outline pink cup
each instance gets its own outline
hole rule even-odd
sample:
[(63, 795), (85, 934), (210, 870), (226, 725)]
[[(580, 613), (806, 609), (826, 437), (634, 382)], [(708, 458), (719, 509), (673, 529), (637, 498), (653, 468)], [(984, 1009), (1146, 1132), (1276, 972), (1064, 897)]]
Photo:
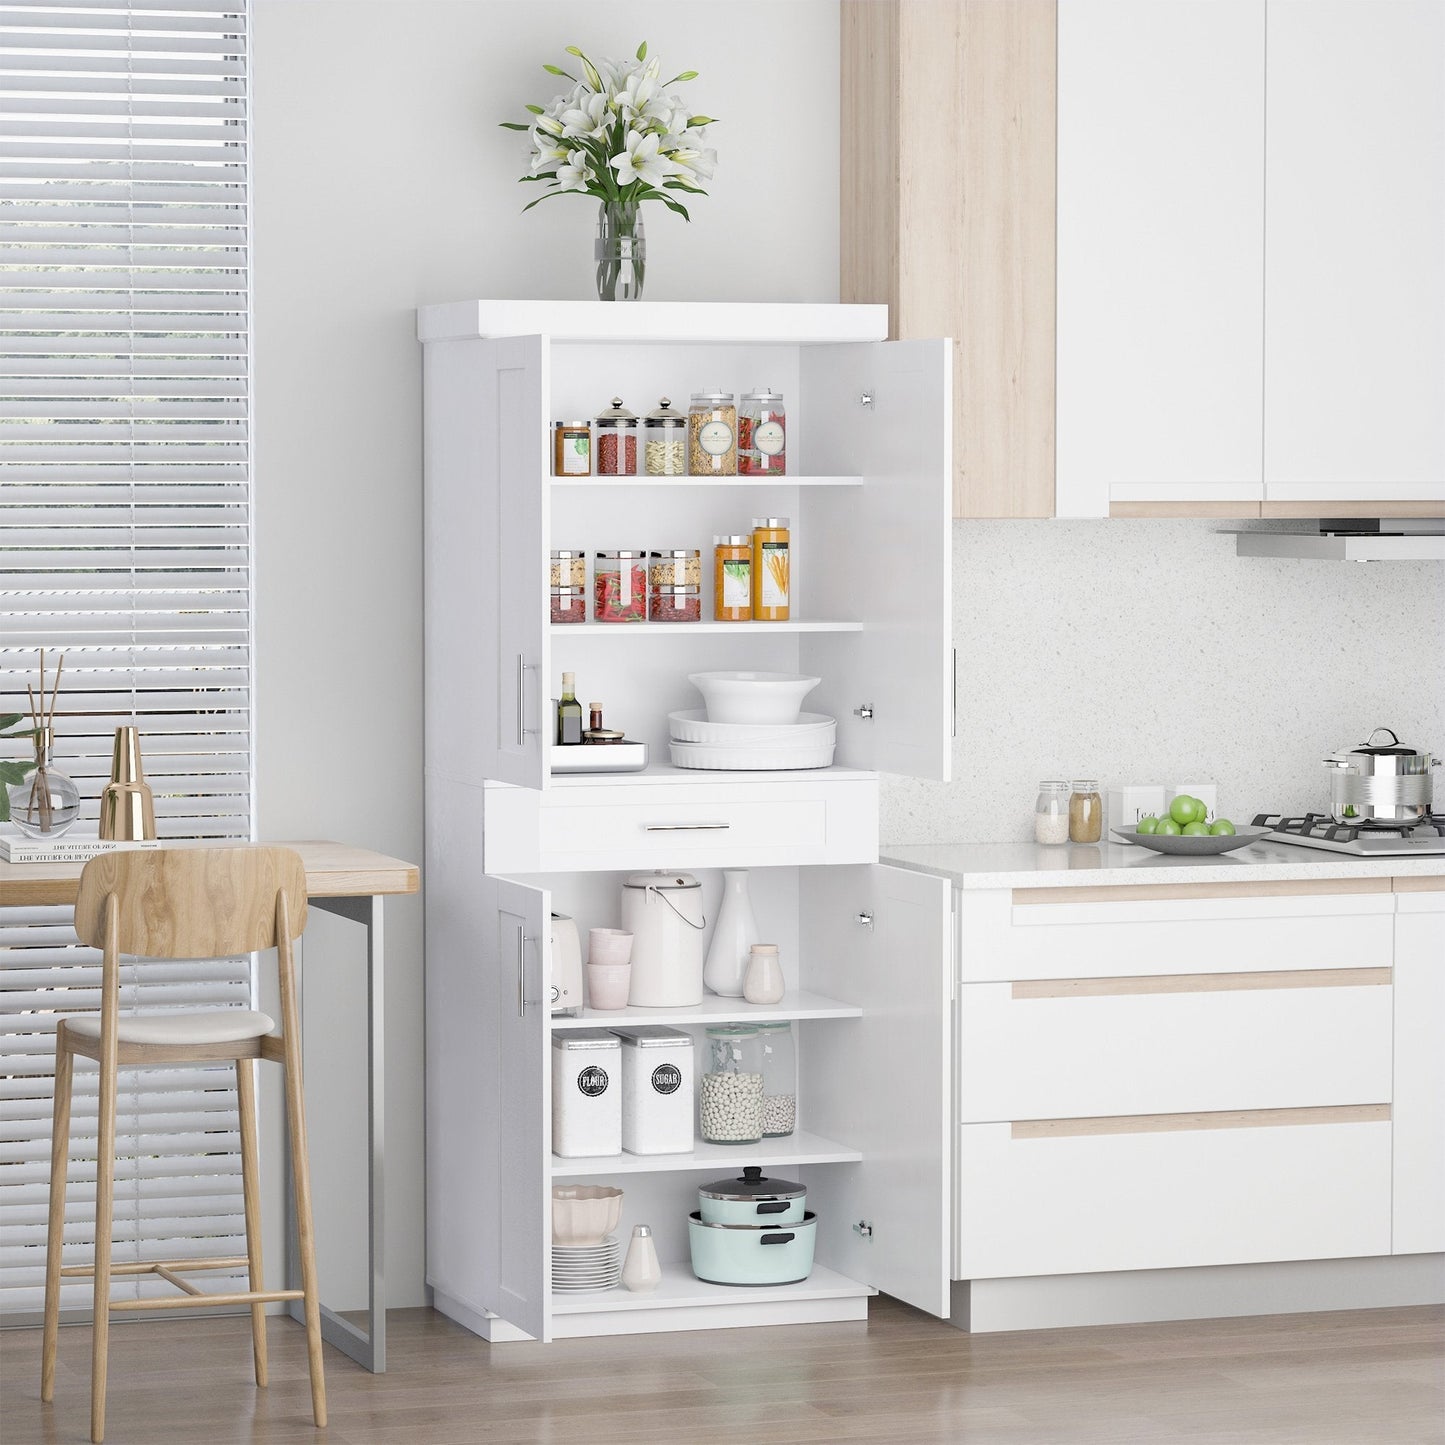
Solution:
[(615, 963), (599, 964), (594, 962), (587, 965), (587, 982), (590, 1007), (595, 1010), (617, 1010), (627, 1006), (630, 983), (630, 963)]
[(628, 931), (611, 928), (591, 928), (589, 932), (589, 946), (588, 961), (595, 965), (629, 965), (634, 936)]

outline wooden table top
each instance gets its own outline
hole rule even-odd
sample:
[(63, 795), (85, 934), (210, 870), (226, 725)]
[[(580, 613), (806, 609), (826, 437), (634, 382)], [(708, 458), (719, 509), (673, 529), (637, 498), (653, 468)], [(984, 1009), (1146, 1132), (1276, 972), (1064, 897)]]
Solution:
[[(364, 849), (332, 841), (284, 841), (277, 844), (297, 851), (305, 866), (308, 895), (315, 898), (409, 894), (419, 892), (420, 882), (417, 865)], [(0, 905), (29, 906), (75, 903), (83, 862), (15, 864), (0, 861)], [(221, 842), (212, 842), (204, 846), (237, 846)], [(203, 846), (178, 842), (171, 846)]]

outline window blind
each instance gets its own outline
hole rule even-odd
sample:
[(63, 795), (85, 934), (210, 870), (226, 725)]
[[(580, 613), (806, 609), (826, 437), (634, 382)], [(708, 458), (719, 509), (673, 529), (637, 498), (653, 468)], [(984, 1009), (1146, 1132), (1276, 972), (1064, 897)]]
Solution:
[[(38, 683), (39, 647), (64, 658), (54, 761), (78, 783), (93, 828), (116, 725), (137, 723), (161, 838), (247, 838), (252, 826), (246, 0), (168, 0), (163, 4), (45, 2), (0, 6), (0, 713), (28, 711), (25, 685)], [(55, 1018), (99, 1007), (99, 952), (78, 946), (67, 907), (0, 911), (0, 1310), (8, 1322), (29, 1321), (42, 1298)], [(122, 1071), (117, 1137), (115, 1259), (244, 1253), (233, 1076), (228, 1066)], [(123, 972), (123, 1008), (249, 1005), (250, 965), (241, 960), (188, 964), (130, 961)], [(66, 1226), (66, 1262), (88, 1260), (92, 1246), (96, 1072), (78, 1060)], [(120, 1281), (115, 1295), (169, 1291), (157, 1281)], [(89, 1304), (88, 1281), (66, 1285), (65, 1305)], [(0, 744), (0, 756), (22, 757), (25, 744)]]

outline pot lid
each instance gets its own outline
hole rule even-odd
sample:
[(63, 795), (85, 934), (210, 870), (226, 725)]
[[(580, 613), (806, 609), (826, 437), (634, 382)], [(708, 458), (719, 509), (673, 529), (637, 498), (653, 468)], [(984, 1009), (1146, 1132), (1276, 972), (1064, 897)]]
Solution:
[(764, 1177), (759, 1166), (746, 1166), (742, 1176), (715, 1180), (699, 1187), (699, 1195), (709, 1199), (741, 1201), (806, 1198), (806, 1188), (795, 1182)]
[[(1390, 728), (1381, 727), (1375, 729), (1365, 742), (1347, 751), (1374, 756), (1415, 756), (1415, 749), (1400, 745), (1397, 734)], [(1389, 734), (1393, 745), (1375, 744), (1374, 739), (1381, 733)]]
[(629, 875), (623, 887), (629, 888), (668, 891), (683, 890), (700, 888), (700, 883), (694, 876), (686, 873), (671, 873), (658, 870)]

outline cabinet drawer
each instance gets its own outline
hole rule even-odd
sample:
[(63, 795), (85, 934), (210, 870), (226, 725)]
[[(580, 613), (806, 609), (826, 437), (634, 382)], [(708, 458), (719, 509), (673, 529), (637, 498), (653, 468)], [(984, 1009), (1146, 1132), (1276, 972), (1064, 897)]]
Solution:
[(959, 1004), (959, 1121), (966, 1122), (1389, 1102), (1391, 1098), (1392, 987), (1389, 968), (1063, 980), (964, 985)]
[(489, 786), (485, 791), (486, 869), (492, 873), (820, 864), (874, 862), (877, 857), (877, 779), (860, 777), (846, 780), (780, 780), (774, 783), (611, 785), (606, 788), (555, 788), (549, 791)]
[[(990, 1278), (1379, 1255), (1390, 1253), (1390, 1129), (1388, 1105), (1308, 1111), (1269, 1111), (1256, 1115), (1177, 1115), (1124, 1119), (963, 1125), (959, 1135), (958, 1278)], [(1066, 1133), (1070, 1128), (1110, 1129), (1118, 1132)]]

